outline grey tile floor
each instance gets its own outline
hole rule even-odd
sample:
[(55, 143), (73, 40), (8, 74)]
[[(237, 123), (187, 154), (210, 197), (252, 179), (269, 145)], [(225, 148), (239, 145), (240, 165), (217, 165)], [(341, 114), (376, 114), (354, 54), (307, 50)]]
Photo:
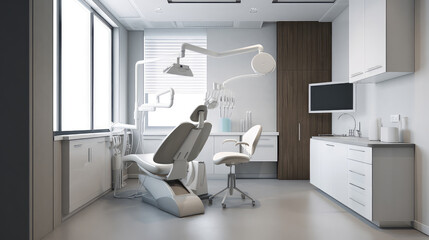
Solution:
[[(347, 240), (394, 240), (398, 239), (415, 240), (429, 240), (429, 237), (413, 229), (380, 229), (364, 220), (315, 189), (306, 181), (283, 181), (272, 179), (237, 179), (237, 186), (248, 193), (256, 199), (256, 206), (252, 207), (250, 201), (243, 201), (238, 193), (227, 201), (227, 208), (223, 210), (220, 204), (221, 196), (214, 199), (213, 205), (209, 206), (207, 200), (204, 201), (206, 214), (182, 218), (177, 218), (154, 207), (144, 203), (139, 199), (115, 199), (111, 192), (67, 220), (43, 239), (47, 240), (59, 239), (64, 240), (84, 240), (89, 239), (96, 240), (125, 239), (130, 240), (137, 239), (141, 240), (146, 239), (156, 240), (169, 239), (191, 240), (210, 239), (257, 239), (326, 240), (342, 239)], [(226, 180), (208, 180), (209, 192), (215, 193), (226, 185)], [(129, 180), (127, 185), (131, 188), (137, 185), (136, 180)]]

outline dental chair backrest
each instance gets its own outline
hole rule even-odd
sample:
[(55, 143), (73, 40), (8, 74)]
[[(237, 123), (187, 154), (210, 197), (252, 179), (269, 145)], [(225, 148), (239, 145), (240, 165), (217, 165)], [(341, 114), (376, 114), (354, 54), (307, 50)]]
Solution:
[[(173, 168), (175, 168), (175, 164), (180, 165), (176, 162), (181, 162), (181, 167), (177, 166), (175, 171), (180, 171), (179, 175), (183, 177), (186, 176), (186, 170), (184, 163), (185, 163), (187, 168), (187, 162), (194, 160), (198, 156), (205, 144), (210, 134), (212, 126), (211, 123), (205, 121), (207, 117), (207, 106), (201, 105), (195, 109), (190, 118), (194, 122), (198, 122), (198, 124), (194, 124), (189, 122), (182, 123), (173, 130), (164, 140), (154, 155), (153, 160), (159, 164), (173, 164)], [(180, 168), (185, 168), (185, 171), (181, 170), (177, 170)]]

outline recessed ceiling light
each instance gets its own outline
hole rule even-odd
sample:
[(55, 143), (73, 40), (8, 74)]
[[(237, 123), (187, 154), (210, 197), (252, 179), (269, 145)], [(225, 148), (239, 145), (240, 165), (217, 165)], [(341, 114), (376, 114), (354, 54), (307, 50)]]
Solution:
[(257, 13), (258, 11), (258, 9), (256, 8), (250, 8), (250, 11), (248, 12), (253, 13)]
[(163, 13), (163, 12), (162, 8), (158, 8), (160, 7), (156, 8), (153, 10), (157, 13)]

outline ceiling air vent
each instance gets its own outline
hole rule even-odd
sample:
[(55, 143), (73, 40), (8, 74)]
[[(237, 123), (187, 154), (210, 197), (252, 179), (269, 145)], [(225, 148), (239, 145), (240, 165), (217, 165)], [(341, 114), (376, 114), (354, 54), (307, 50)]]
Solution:
[(176, 23), (178, 27), (189, 28), (230, 28), (234, 27), (234, 22), (232, 21), (184, 21), (182, 22), (176, 22)]

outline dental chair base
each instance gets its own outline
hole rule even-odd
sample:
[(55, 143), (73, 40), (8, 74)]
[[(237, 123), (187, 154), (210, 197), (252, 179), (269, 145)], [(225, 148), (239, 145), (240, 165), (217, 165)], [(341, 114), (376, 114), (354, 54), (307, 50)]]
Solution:
[(152, 205), (164, 211), (174, 215), (178, 217), (184, 217), (204, 213), (204, 206), (200, 198), (196, 195), (187, 187), (179, 180), (173, 180), (169, 181), (150, 177), (147, 177), (144, 182), (144, 186), (148, 192), (142, 197), (142, 201)]

